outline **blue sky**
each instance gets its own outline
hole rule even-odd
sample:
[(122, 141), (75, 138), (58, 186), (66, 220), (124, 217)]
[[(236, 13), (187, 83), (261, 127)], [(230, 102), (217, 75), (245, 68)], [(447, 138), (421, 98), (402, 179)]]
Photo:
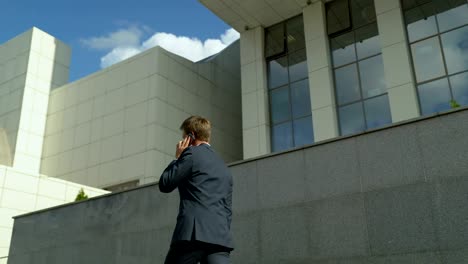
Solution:
[[(209, 53), (217, 51), (234, 40), (237, 33), (213, 14), (196, 0), (141, 0), (135, 1), (113, 0), (82, 0), (78, 1), (52, 0), (33, 1), (27, 0), (16, 0), (12, 1), (3, 1), (0, 13), (0, 44), (35, 26), (63, 41), (72, 48), (72, 59), (70, 71), (70, 81), (78, 79), (147, 48), (157, 45), (176, 48), (172, 51), (193, 60), (197, 60)], [(193, 38), (201, 40), (196, 42)]]

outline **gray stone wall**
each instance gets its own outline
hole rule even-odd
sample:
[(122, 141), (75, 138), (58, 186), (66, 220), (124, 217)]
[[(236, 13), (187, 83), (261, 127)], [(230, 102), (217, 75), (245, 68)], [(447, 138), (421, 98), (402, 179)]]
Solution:
[[(371, 264), (390, 263), (459, 264), (468, 262), (468, 108), (452, 113), (398, 125), (377, 131), (340, 139), (276, 155), (266, 156), (230, 165), (235, 179), (233, 230), (237, 249), (232, 253), (233, 263), (305, 263), (318, 264), (367, 263)], [(159, 193), (156, 185), (149, 185), (130, 191), (107, 195), (83, 202), (22, 216), (15, 219), (9, 264), (44, 263), (163, 263), (175, 221), (178, 202), (177, 194), (166, 195)]]

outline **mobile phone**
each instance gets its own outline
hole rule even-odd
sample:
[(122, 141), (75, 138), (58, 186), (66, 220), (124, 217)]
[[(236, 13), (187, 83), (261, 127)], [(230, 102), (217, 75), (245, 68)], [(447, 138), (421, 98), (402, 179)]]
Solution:
[(190, 144), (195, 140), (195, 136), (191, 133), (188, 133), (188, 137), (189, 136), (191, 140), (190, 139)]

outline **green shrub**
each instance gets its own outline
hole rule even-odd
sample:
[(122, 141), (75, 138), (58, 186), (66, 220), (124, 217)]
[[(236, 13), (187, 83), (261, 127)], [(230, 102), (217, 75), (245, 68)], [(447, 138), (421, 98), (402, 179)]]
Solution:
[(79, 201), (88, 199), (88, 197), (85, 193), (83, 189), (84, 188), (81, 188), (75, 199), (75, 201)]
[(457, 101), (456, 100), (451, 100), (450, 102), (450, 106), (452, 109), (456, 108), (461, 106), (457, 103)]

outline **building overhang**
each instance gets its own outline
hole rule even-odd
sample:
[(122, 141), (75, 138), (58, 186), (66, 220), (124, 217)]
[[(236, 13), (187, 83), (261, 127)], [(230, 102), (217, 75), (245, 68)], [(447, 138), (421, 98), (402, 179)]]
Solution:
[(259, 26), (268, 27), (275, 24), (302, 13), (303, 8), (312, 3), (326, 0), (199, 0), (199, 2), (205, 6), (229, 25), (239, 32), (242, 32), (250, 28), (254, 28)]

